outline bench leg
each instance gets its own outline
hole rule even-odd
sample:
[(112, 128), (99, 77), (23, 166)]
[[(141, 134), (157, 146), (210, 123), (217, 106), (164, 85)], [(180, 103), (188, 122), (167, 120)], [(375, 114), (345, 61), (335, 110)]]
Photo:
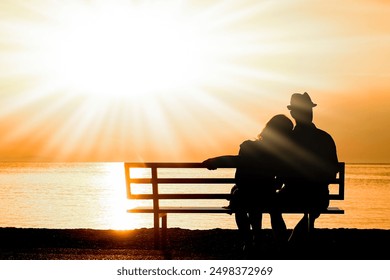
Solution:
[[(154, 248), (156, 249), (160, 249), (160, 242), (164, 250), (166, 248), (167, 230), (167, 213), (161, 213), (157, 215), (155, 215), (154, 220)], [(161, 241), (160, 238), (160, 224), (159, 220), (161, 217)]]
[(158, 213), (154, 213), (154, 247), (155, 249), (159, 249), (160, 245), (160, 237), (159, 232), (160, 228), (159, 223), (159, 215)]
[(167, 241), (167, 213), (162, 213), (160, 217), (161, 217), (162, 223), (162, 237), (161, 235), (162, 241), (162, 248), (165, 249), (166, 249)]

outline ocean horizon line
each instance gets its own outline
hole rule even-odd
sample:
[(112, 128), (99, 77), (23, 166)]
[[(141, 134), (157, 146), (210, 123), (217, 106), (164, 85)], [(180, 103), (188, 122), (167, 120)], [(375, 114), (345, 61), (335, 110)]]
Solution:
[[(88, 161), (89, 160), (81, 161), (80, 160), (74, 161), (70, 161), (61, 160), (63, 161), (49, 160), (0, 160), (0, 163), (115, 163), (136, 162), (201, 162), (203, 161), (189, 160), (147, 160), (143, 161), (131, 160), (119, 161), (115, 160), (99, 161), (92, 161), (94, 160)], [(357, 165), (390, 165), (390, 162), (350, 162), (341, 160), (338, 162), (345, 162), (346, 164)]]

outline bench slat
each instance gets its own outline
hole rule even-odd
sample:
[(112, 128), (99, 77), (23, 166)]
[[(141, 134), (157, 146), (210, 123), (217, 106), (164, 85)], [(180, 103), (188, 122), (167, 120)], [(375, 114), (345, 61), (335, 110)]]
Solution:
[[(174, 193), (176, 194), (171, 193), (173, 194), (160, 194), (156, 195), (150, 194), (129, 194), (128, 198), (131, 199), (146, 200), (150, 200), (156, 197), (159, 199), (222, 199), (226, 200), (230, 198), (231, 195), (226, 193), (219, 193), (211, 194), (213, 193), (207, 194), (209, 193), (197, 194), (187, 194), (189, 193), (182, 194)], [(330, 194), (330, 199), (333, 200), (343, 200), (338, 195)]]
[(183, 194), (175, 193), (176, 194), (171, 193), (173, 194), (160, 194), (156, 195), (150, 194), (131, 194), (128, 198), (135, 199), (154, 199), (152, 198), (156, 197), (159, 199), (225, 199), (225, 200), (229, 198), (231, 194), (223, 193), (218, 193), (212, 194), (214, 193), (192, 194), (187, 193)]
[[(221, 207), (174, 207), (168, 206), (170, 207), (166, 207), (160, 206), (158, 213), (231, 213), (232, 211), (228, 209)], [(154, 213), (153, 207), (141, 206), (143, 207), (137, 207), (127, 210), (127, 212), (132, 213)], [(343, 214), (344, 210), (337, 207), (327, 207), (329, 208), (321, 213), (336, 214)], [(283, 213), (288, 213), (292, 214), (295, 213), (297, 214), (305, 212), (303, 210), (299, 210), (283, 210)], [(268, 213), (267, 211), (263, 213)]]
[[(226, 194), (160, 194), (156, 195), (150, 194), (129, 194), (128, 197), (129, 199), (140, 200), (152, 200), (153, 198), (164, 199), (189, 199), (187, 200), (195, 199), (193, 200), (200, 199), (205, 199), (205, 200), (209, 199), (228, 200), (230, 196), (232, 195), (224, 193)], [(330, 200), (343, 200), (343, 198), (341, 198), (337, 195), (335, 195), (331, 194), (330, 196), (329, 194)]]
[(152, 178), (129, 178), (129, 183), (140, 184), (151, 184), (155, 182), (159, 184), (230, 184), (235, 183), (235, 179), (233, 178), (160, 178), (156, 178), (154, 182)]
[[(128, 182), (134, 184), (151, 184), (155, 182), (159, 184), (225, 184), (223, 183), (230, 184), (234, 184), (236, 179), (232, 178), (158, 178), (154, 179), (150, 178), (128, 178)], [(341, 179), (337, 178), (332, 180), (327, 181), (327, 183), (332, 184), (339, 184)]]

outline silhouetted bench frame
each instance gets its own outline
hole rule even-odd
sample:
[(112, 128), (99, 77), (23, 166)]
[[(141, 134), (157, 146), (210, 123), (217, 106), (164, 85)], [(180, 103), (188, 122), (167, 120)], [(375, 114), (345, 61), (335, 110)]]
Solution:
[[(204, 200), (225, 199), (229, 199), (231, 193), (186, 193), (183, 187), (183, 193), (159, 193), (159, 186), (165, 184), (183, 184), (183, 186), (191, 186), (202, 184), (210, 184), (210, 186), (217, 184), (235, 184), (234, 171), (231, 177), (227, 178), (216, 178), (212, 177), (212, 171), (208, 171), (211, 178), (191, 178), (163, 177), (159, 176), (159, 170), (168, 168), (171, 169), (207, 169), (202, 163), (188, 162), (124, 162), (127, 196), (128, 199), (142, 200), (153, 200), (153, 206), (144, 206), (128, 209), (127, 212), (132, 213), (152, 213), (154, 224), (154, 244), (155, 248), (160, 248), (160, 218), (161, 220), (161, 232), (163, 247), (165, 247), (167, 224), (167, 217), (168, 213), (231, 213), (231, 211), (221, 206), (199, 207), (174, 207), (160, 206), (160, 200), (168, 199), (179, 200), (191, 199), (192, 200), (200, 199)], [(331, 185), (337, 185), (337, 193), (330, 193), (330, 200), (344, 200), (345, 176), (345, 162), (340, 162), (337, 178), (328, 183)], [(131, 176), (131, 168), (145, 168), (150, 169), (150, 178), (135, 178)], [(144, 184), (151, 185), (151, 193), (141, 194), (132, 193), (132, 184)], [(344, 210), (330, 205), (327, 210), (321, 213), (326, 214), (344, 214)], [(283, 213), (297, 214), (301, 213), (309, 216), (309, 211), (303, 210), (283, 211)], [(313, 226), (308, 225), (310, 229)]]

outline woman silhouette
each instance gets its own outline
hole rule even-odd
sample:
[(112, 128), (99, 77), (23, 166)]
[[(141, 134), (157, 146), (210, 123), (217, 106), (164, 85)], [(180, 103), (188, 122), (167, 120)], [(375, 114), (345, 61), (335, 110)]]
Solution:
[[(219, 167), (236, 167), (235, 180), (236, 185), (232, 188), (232, 199), (229, 207), (235, 214), (235, 220), (239, 231), (244, 242), (244, 251), (251, 251), (253, 247), (261, 245), (262, 235), (262, 213), (266, 211), (269, 212), (272, 208), (277, 188), (281, 188), (278, 178), (283, 175), (285, 169), (284, 156), (285, 152), (288, 148), (293, 125), (292, 121), (284, 115), (280, 114), (271, 118), (258, 136), (256, 140), (246, 140), (240, 146), (238, 155), (227, 155), (207, 159), (203, 162), (208, 169), (216, 169)], [(273, 224), (272, 218), (271, 214), (271, 224)]]

